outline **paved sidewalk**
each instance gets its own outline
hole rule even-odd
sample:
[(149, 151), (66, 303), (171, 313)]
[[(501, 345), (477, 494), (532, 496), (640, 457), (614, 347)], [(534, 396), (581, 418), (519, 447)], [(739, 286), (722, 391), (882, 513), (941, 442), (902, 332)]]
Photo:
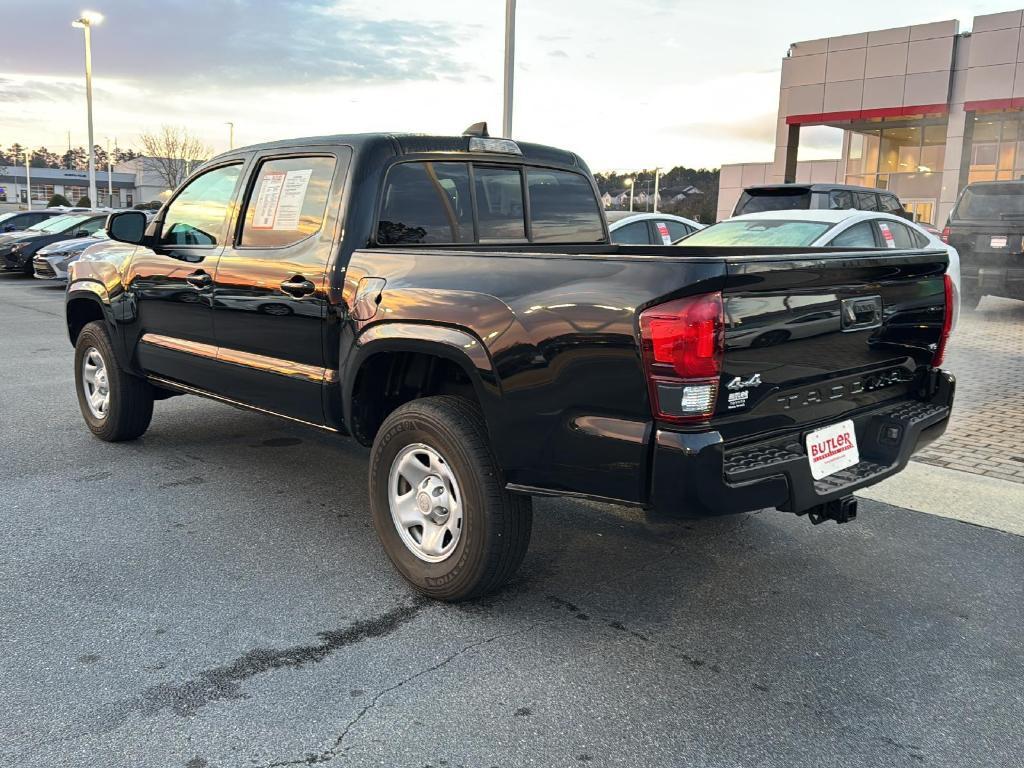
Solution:
[(914, 457), (921, 462), (1024, 484), (1024, 302), (986, 297), (976, 312), (963, 312), (951, 343), (946, 365), (957, 377), (957, 395), (950, 424), (945, 436)]

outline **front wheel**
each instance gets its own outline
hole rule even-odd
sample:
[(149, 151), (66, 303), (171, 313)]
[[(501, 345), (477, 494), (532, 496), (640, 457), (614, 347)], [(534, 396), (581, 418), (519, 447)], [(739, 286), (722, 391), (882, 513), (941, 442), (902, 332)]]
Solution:
[(403, 577), (417, 590), (432, 598), (450, 601), (470, 599), (496, 590), (514, 574), (526, 553), (532, 525), (531, 499), (505, 491), (501, 472), (490, 448), (486, 427), (478, 406), (463, 398), (438, 395), (407, 403), (390, 414), (377, 433), (370, 460), (369, 487), (373, 523), (387, 554)]
[(152, 387), (146, 382), (125, 372), (119, 365), (105, 327), (101, 322), (91, 322), (84, 327), (76, 340), (75, 355), (75, 374), (77, 394), (82, 415), (92, 433), (104, 441), (116, 442), (137, 439), (147, 430), (152, 417), (154, 397)]

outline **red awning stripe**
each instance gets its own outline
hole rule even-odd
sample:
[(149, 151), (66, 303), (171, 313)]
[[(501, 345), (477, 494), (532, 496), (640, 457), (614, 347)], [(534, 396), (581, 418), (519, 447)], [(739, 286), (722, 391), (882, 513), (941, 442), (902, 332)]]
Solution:
[(997, 110), (1015, 110), (1024, 109), (1024, 98), (1009, 98), (971, 101), (965, 102), (964, 109), (971, 112)]
[(791, 115), (786, 117), (787, 124), (826, 124), (838, 122), (852, 122), (860, 120), (889, 117), (905, 117), (928, 114), (948, 114), (948, 104), (931, 104), (844, 111), (811, 114)]

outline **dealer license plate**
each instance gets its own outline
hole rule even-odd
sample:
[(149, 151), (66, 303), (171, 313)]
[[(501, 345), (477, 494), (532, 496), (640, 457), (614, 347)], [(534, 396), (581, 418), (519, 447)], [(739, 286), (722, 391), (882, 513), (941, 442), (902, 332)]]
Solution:
[(806, 448), (812, 477), (817, 480), (859, 463), (859, 455), (853, 421), (848, 420), (810, 433), (806, 437)]
[(992, 236), (990, 240), (990, 248), (1003, 248), (1007, 247), (1008, 242), (1008, 238), (1005, 236)]

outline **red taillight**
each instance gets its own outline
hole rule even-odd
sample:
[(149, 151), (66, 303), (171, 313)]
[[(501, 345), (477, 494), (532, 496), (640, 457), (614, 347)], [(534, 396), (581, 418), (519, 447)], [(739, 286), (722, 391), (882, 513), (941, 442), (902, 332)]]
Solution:
[(945, 302), (943, 323), (941, 336), (933, 356), (932, 365), (936, 367), (940, 366), (944, 360), (948, 341), (951, 333), (954, 314), (956, 297), (953, 282), (948, 273), (944, 277), (944, 296)]
[(940, 236), (941, 240), (945, 243), (949, 243), (950, 232), (950, 228), (948, 224), (943, 228)]
[(708, 418), (714, 410), (724, 345), (724, 312), (721, 292), (673, 300), (643, 311), (639, 319), (643, 359), (655, 416), (671, 421), (686, 421)]

